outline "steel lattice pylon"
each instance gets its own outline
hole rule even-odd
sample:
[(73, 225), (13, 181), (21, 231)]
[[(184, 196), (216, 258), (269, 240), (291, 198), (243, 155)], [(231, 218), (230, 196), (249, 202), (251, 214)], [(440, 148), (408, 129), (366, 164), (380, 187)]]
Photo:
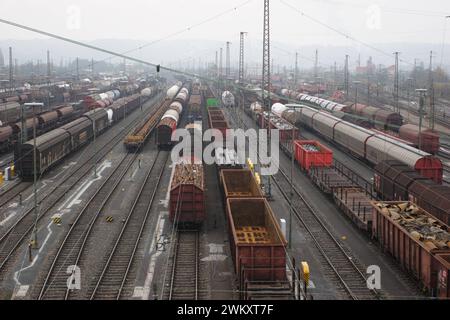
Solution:
[(270, 96), (268, 93), (270, 89), (270, 33), (269, 4), (269, 0), (264, 0), (264, 15), (263, 38), (263, 56), (262, 79), (262, 94), (264, 106), (268, 112), (270, 109)]
[[(269, 113), (271, 108), (270, 89), (271, 88), (270, 81), (270, 27), (269, 0), (264, 0), (264, 13), (263, 36), (263, 57), (262, 80), (262, 96), (264, 107)], [(267, 195), (271, 198), (271, 181), (270, 176), (268, 176), (267, 191)], [(270, 140), (270, 128), (267, 128), (269, 135), (269, 142)], [(268, 147), (269, 157), (271, 153), (270, 149)]]
[(226, 73), (227, 81), (230, 77), (230, 46), (231, 42), (226, 42)]
[(240, 32), (240, 47), (239, 66), (239, 82), (242, 83), (244, 82), (244, 35), (247, 33), (245, 32)]

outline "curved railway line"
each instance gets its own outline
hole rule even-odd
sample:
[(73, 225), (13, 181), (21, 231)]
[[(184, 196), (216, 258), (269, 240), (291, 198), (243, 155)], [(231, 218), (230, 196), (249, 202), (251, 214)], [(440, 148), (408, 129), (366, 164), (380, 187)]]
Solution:
[[(72, 189), (84, 178), (92, 172), (97, 162), (105, 157), (117, 144), (121, 143), (123, 139), (130, 129), (142, 119), (138, 117), (123, 128), (93, 154), (89, 155), (87, 159), (77, 164), (67, 175), (52, 186), (48, 192), (38, 199), (38, 204), (40, 213), (38, 217), (38, 222), (45, 216), (47, 216), (49, 211)], [(0, 236), (0, 272), (5, 271), (5, 267), (17, 248), (21, 245), (33, 228), (36, 218), (32, 213), (35, 209), (32, 207), (27, 209), (17, 221), (4, 232)], [(158, 109), (164, 107), (164, 102), (156, 109), (150, 107), (148, 112), (156, 113)]]

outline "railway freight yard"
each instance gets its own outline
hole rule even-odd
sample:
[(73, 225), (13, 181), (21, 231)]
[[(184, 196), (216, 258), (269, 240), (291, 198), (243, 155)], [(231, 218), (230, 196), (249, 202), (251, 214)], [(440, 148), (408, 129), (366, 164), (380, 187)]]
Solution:
[[(450, 7), (446, 2), (435, 12), (418, 1), (402, 1), (404, 9), (367, 4), (371, 23), (382, 17), (388, 26), (394, 17), (412, 25), (411, 14), (425, 26), (441, 19), (432, 29), (444, 28), (444, 37), (429, 36), (428, 43), (401, 32), (374, 29), (358, 19), (345, 26), (320, 14), (337, 9), (340, 18), (358, 14), (362, 8), (343, 1), (338, 4), (307, 1), (303, 10), (291, 1), (252, 1), (181, 5), (177, 10), (197, 10), (161, 31), (156, 26), (172, 18), (166, 12), (152, 22), (130, 9), (119, 16), (131, 26), (109, 24), (89, 35), (82, 27), (63, 31), (33, 19), (27, 22), (13, 15), (15, 4), (0, 20), (0, 300), (119, 300), (248, 301), (263, 300), (273, 305), (282, 300), (293, 305), (315, 300), (369, 300), (448, 301), (450, 297), (450, 64), (446, 33)], [(81, 3), (68, 8), (70, 24), (84, 24), (94, 30), (95, 20)], [(240, 26), (241, 19), (257, 13), (262, 18)], [(285, 15), (298, 20), (301, 26), (286, 25)], [(309, 24), (322, 32), (310, 34)], [(56, 4), (55, 11), (67, 9)]]

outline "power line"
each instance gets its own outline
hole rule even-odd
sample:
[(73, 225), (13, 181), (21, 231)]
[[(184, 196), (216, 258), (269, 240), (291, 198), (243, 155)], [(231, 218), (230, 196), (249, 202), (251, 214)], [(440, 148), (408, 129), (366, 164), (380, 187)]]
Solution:
[[(190, 26), (184, 28), (160, 38), (144, 44), (136, 48), (125, 51), (120, 53), (120, 54), (124, 55), (140, 50), (157, 43), (168, 39), (186, 32), (190, 31), (195, 28), (215, 20), (229, 13), (234, 12), (238, 9), (248, 4), (254, 0), (247, 0), (247, 1), (208, 18)], [(98, 64), (105, 61), (117, 56), (117, 54), (111, 54), (109, 57), (93, 62), (94, 64)], [(72, 73), (77, 70), (70, 70), (62, 74)], [(1, 22), (9, 24), (7, 20), (0, 19), (0, 23)], [(89, 66), (87, 67), (93, 67), (93, 65)]]
[[(341, 31), (335, 27), (329, 25), (309, 15), (303, 11), (282, 0), (280, 0), (281, 3), (288, 7), (297, 12), (302, 16), (330, 30), (335, 32), (344, 37), (347, 39), (351, 40), (369, 48), (382, 54), (389, 57), (393, 57), (389, 53), (385, 51), (367, 43), (363, 41), (359, 40), (352, 36)], [(399, 61), (412, 65), (414, 64), (405, 60), (401, 60)]]

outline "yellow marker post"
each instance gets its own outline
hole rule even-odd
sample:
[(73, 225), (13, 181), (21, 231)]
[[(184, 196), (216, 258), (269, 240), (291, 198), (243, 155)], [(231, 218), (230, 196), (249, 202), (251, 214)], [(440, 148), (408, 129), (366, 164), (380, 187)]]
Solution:
[(255, 173), (255, 179), (258, 185), (261, 185), (261, 179), (259, 173)]
[(254, 165), (249, 157), (247, 160), (247, 164), (250, 170), (253, 171), (254, 169)]
[(11, 177), (14, 177), (15, 175), (15, 167), (13, 162), (10, 167), (10, 173)]
[(4, 176), (2, 172), (0, 172), (0, 185), (3, 184), (4, 180)]
[(301, 261), (304, 284), (305, 294), (306, 296), (307, 290), (308, 285), (309, 287), (310, 271), (309, 266), (307, 262), (303, 261), (302, 263)]

